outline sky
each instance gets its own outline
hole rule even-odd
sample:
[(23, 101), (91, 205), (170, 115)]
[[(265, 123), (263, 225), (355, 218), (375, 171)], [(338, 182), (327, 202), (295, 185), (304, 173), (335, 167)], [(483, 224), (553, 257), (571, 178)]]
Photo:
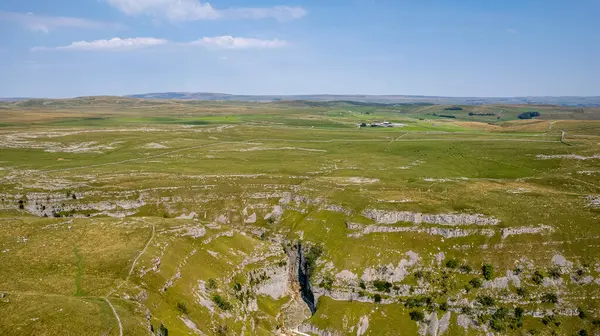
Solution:
[(0, 0), (0, 97), (70, 97), (94, 95), (121, 95), (155, 92), (213, 92), (237, 94), (381, 94), (482, 97), (535, 96), (599, 96), (600, 89), (600, 0), (409, 0), (191, 0)]

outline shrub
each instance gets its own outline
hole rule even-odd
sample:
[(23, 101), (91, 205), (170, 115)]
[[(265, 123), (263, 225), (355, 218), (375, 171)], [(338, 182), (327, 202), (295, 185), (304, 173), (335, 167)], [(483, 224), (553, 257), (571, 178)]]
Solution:
[(323, 288), (330, 291), (331, 289), (332, 291), (333, 283), (333, 279), (326, 277), (319, 285), (319, 287)]
[(557, 279), (561, 277), (561, 272), (559, 267), (554, 267), (550, 268), (548, 273), (550, 277), (554, 278), (552, 279)]
[(439, 115), (435, 113), (433, 113), (433, 117), (434, 116), (445, 118), (449, 118), (454, 119), (456, 118), (456, 116), (452, 115), (439, 114)]
[(362, 280), (360, 280), (359, 285), (360, 288), (364, 290), (366, 289), (366, 285), (364, 281)]
[(515, 308), (515, 318), (519, 319), (523, 318), (524, 314), (524, 309), (520, 307), (516, 307), (518, 308)]
[(185, 303), (179, 302), (177, 304), (177, 308), (182, 314), (186, 315), (190, 312), (189, 311)]
[(488, 296), (479, 296), (477, 299), (478, 302), (484, 306), (494, 306), (495, 302), (495, 301), (492, 297)]
[(218, 295), (215, 295), (213, 298), (213, 302), (221, 309), (225, 311), (230, 310), (234, 307), (228, 302), (222, 298)]
[(535, 271), (534, 275), (532, 276), (532, 280), (535, 284), (539, 285), (543, 283), (543, 280), (545, 276), (542, 272), (539, 271)]
[(556, 294), (552, 293), (546, 293), (541, 297), (542, 302), (551, 303), (555, 304), (558, 303), (558, 298)]
[(237, 292), (241, 291), (242, 287), (242, 285), (238, 282), (236, 282), (233, 288), (235, 288), (233, 289)]
[(528, 295), (529, 293), (527, 289), (523, 287), (518, 287), (516, 290), (517, 294), (522, 297), (524, 297)]
[(408, 298), (405, 303), (405, 307), (409, 308), (420, 307), (431, 304), (432, 301), (431, 298), (425, 297), (420, 297), (416, 298)]
[(447, 261), (446, 266), (447, 267), (453, 269), (457, 268), (458, 267), (458, 263), (455, 259), (451, 259)]
[(579, 318), (584, 319), (588, 316), (587, 315), (586, 312), (582, 309), (584, 308), (579, 307), (578, 310), (578, 314)]
[(461, 271), (465, 273), (469, 273), (472, 272), (473, 269), (472, 268), (470, 265), (462, 265), (460, 268)]
[(459, 111), (463, 110), (463, 108), (458, 106), (455, 106), (451, 107), (445, 108), (445, 110), (450, 111)]
[(164, 325), (162, 322), (161, 325), (158, 327), (156, 335), (159, 336), (168, 336), (168, 330)]
[(310, 275), (311, 275), (315, 272), (313, 272), (316, 268), (316, 262), (321, 255), (322, 255), (323, 251), (322, 247), (318, 245), (315, 245), (310, 248), (308, 252), (305, 256), (306, 268), (306, 273)]
[(535, 117), (537, 117), (541, 115), (539, 112), (535, 111), (530, 111), (532, 112), (526, 112), (519, 114), (518, 118), (521, 119), (531, 119)]
[(493, 277), (493, 268), (490, 264), (486, 264), (482, 266), (482, 273), (483, 277), (487, 280), (491, 280)]
[(423, 312), (415, 310), (414, 310), (409, 313), (411, 320), (419, 322), (423, 321), (425, 317)]
[(579, 336), (588, 336), (588, 334), (587, 330), (583, 329), (581, 329), (578, 333)]
[(554, 317), (553, 315), (546, 315), (548, 316), (544, 316), (541, 321), (544, 325), (548, 325), (552, 322), (553, 322), (555, 318)]
[(440, 304), (439, 309), (442, 311), (447, 311), (449, 307), (448, 303), (446, 302), (444, 302)]
[(211, 279), (208, 280), (206, 286), (207, 288), (213, 290), (217, 288), (217, 284), (216, 280), (211, 278)]
[(595, 319), (592, 321), (592, 325), (596, 326), (600, 326), (600, 319)]
[(216, 334), (219, 336), (224, 336), (228, 334), (228, 326), (226, 325), (219, 325), (216, 330)]
[(376, 303), (380, 303), (382, 299), (382, 296), (379, 294), (375, 294), (374, 297), (374, 302)]
[(390, 292), (390, 291), (393, 286), (390, 282), (379, 280), (375, 280), (373, 283), (374, 286), (378, 291), (383, 292)]
[(497, 332), (502, 332), (506, 330), (506, 325), (504, 321), (492, 318), (490, 321), (490, 325), (489, 323), (491, 329)]
[(474, 278), (470, 280), (469, 283), (473, 288), (478, 288), (482, 287), (483, 283), (481, 279), (479, 278)]

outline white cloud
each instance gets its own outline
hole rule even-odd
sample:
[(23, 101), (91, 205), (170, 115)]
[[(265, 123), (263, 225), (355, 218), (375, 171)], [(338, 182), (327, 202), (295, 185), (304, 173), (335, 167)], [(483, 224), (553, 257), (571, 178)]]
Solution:
[(518, 32), (518, 30), (513, 28), (508, 28), (510, 29), (506, 29), (506, 32), (510, 34), (517, 34)]
[(113, 38), (109, 40), (82, 41), (70, 43), (70, 45), (51, 48), (43, 47), (39, 47), (33, 48), (34, 51), (49, 50), (73, 50), (96, 51), (109, 51), (130, 50), (162, 45), (169, 43), (169, 41), (164, 39), (150, 38), (127, 38), (123, 39), (119, 38)]
[(105, 0), (108, 4), (131, 16), (144, 15), (149, 15), (157, 17), (165, 17), (170, 20), (175, 21), (186, 21), (206, 19), (217, 19), (221, 15), (208, 3), (201, 3), (195, 0)]
[(144, 38), (114, 38), (106, 40), (84, 41), (74, 42), (67, 46), (51, 47), (36, 47), (31, 50), (33, 51), (66, 50), (103, 51), (115, 51), (130, 50), (153, 47), (164, 46), (178, 47), (185, 46), (201, 46), (213, 49), (263, 49), (284, 47), (288, 45), (286, 41), (277, 39), (267, 40), (251, 38), (224, 36), (206, 37), (195, 41), (182, 43), (177, 43), (164, 39), (148, 37)]
[(130, 16), (147, 15), (155, 17), (163, 17), (173, 21), (188, 21), (212, 19), (234, 18), (243, 19), (256, 19), (273, 18), (280, 21), (283, 21), (301, 18), (307, 14), (306, 10), (300, 7), (279, 6), (262, 8), (233, 8), (220, 10), (213, 7), (210, 3), (197, 0), (104, 0), (110, 5)]
[(189, 43), (191, 45), (200, 45), (208, 47), (223, 49), (239, 49), (262, 48), (278, 48), (287, 46), (287, 41), (277, 39), (269, 40), (264, 40), (260, 39), (226, 36), (219, 36), (217, 37), (205, 37), (199, 40)]
[(299, 7), (277, 6), (276, 7), (266, 8), (234, 8), (221, 11), (222, 14), (226, 17), (249, 19), (257, 19), (274, 18), (280, 21), (285, 21), (303, 18), (308, 12), (303, 8)]
[(104, 22), (70, 17), (62, 17), (38, 15), (30, 13), (4, 12), (0, 11), (0, 21), (9, 21), (14, 22), (26, 27), (31, 30), (34, 31), (47, 33), (52, 30), (62, 28), (95, 29), (121, 29), (125, 27), (120, 24), (108, 22)]

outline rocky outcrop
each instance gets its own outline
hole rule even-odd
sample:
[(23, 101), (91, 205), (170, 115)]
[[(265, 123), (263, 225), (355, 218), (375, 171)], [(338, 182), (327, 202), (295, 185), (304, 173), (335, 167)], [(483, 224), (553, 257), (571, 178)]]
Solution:
[(364, 335), (367, 331), (369, 327), (369, 320), (368, 316), (362, 316), (359, 321), (357, 328), (356, 336), (360, 336)]
[(501, 229), (502, 239), (504, 239), (512, 235), (535, 234), (545, 234), (554, 232), (554, 227), (546, 225), (542, 225), (537, 227), (523, 227), (509, 228), (505, 228)]
[(347, 223), (347, 228), (354, 230), (359, 230), (361, 231), (348, 234), (348, 237), (358, 238), (364, 235), (375, 233), (400, 233), (404, 232), (423, 233), (431, 235), (438, 235), (447, 238), (467, 237), (473, 235), (481, 235), (489, 237), (493, 237), (496, 233), (493, 229), (468, 229), (446, 228), (438, 228), (432, 227), (428, 228), (420, 226), (412, 226), (408, 227), (404, 226), (391, 226), (369, 225), (364, 225), (353, 223)]
[(362, 212), (364, 216), (373, 220), (379, 224), (394, 224), (400, 222), (407, 222), (415, 224), (420, 224), (425, 223), (429, 224), (455, 226), (466, 225), (497, 225), (501, 221), (493, 217), (486, 217), (480, 214), (426, 214), (402, 211), (390, 211), (369, 209)]
[(572, 154), (558, 155), (548, 155), (538, 154), (540, 155), (536, 155), (536, 158), (543, 160), (554, 159), (564, 159), (583, 160), (589, 160), (600, 159), (600, 155), (586, 156)]
[(377, 268), (366, 268), (361, 278), (362, 281), (368, 282), (376, 280), (382, 280), (387, 281), (392, 283), (397, 282), (403, 281), (405, 277), (409, 274), (408, 268), (417, 265), (420, 259), (419, 255), (409, 250), (405, 255), (409, 258), (400, 260), (397, 266), (390, 264), (386, 266), (381, 266)]
[(567, 260), (564, 256), (560, 255), (554, 255), (552, 258), (552, 263), (558, 266), (563, 267), (568, 269), (572, 268), (573, 264), (573, 263)]
[(284, 265), (284, 267), (269, 267), (264, 270), (266, 274), (267, 280), (260, 283), (256, 288), (256, 293), (260, 295), (266, 295), (271, 297), (275, 300), (278, 300), (286, 295), (288, 290), (288, 285), (289, 281), (288, 276), (289, 274), (287, 269)]
[(327, 330), (322, 330), (312, 324), (306, 323), (304, 324), (303, 324), (298, 327), (298, 331), (305, 333), (309, 333), (312, 334), (319, 336), (339, 336), (341, 335), (336, 332)]

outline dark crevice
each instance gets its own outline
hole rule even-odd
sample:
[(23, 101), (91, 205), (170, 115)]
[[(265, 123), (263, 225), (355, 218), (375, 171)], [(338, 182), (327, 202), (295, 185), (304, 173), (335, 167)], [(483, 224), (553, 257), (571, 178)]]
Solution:
[(315, 299), (312, 290), (310, 282), (311, 271), (310, 262), (306, 258), (301, 243), (298, 243), (298, 247), (297, 245), (299, 259), (298, 268), (298, 280), (300, 285), (301, 291), (301, 296), (303, 300), (308, 306), (312, 314), (314, 315), (316, 311)]

